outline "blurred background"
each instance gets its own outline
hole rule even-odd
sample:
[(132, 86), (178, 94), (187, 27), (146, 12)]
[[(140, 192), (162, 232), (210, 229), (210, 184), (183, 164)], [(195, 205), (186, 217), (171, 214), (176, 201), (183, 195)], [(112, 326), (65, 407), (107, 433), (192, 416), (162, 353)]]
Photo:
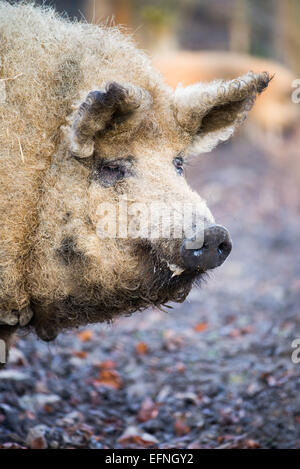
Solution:
[(179, 82), (185, 85), (202, 80), (206, 81), (216, 78), (231, 78), (251, 70), (255, 71), (268, 70), (276, 76), (272, 86), (263, 96), (251, 114), (250, 122), (257, 125), (255, 129), (279, 135), (290, 129), (299, 118), (300, 114), (299, 108), (291, 103), (292, 83), (300, 74), (300, 62), (299, 58), (300, 44), (300, 0), (266, 0), (262, 2), (258, 0), (56, 0), (41, 0), (37, 2), (54, 5), (61, 12), (66, 12), (70, 17), (99, 24), (104, 23), (122, 25), (128, 28), (128, 32), (133, 33), (138, 46), (144, 49), (152, 56), (154, 66), (160, 69), (168, 83), (175, 88)]
[(97, 325), (59, 336), (55, 344), (50, 346), (29, 337), (19, 337), (12, 352), (5, 384), (0, 378), (0, 446), (101, 448), (300, 448), (300, 365), (292, 361), (292, 341), (300, 337), (300, 154), (299, 99), (292, 100), (293, 83), (300, 75), (300, 0), (63, 0), (47, 2), (74, 18), (94, 23), (121, 24), (133, 32), (137, 44), (150, 54), (154, 65), (159, 68), (170, 86), (187, 85), (196, 81), (236, 77), (250, 70), (265, 71), (276, 74), (268, 89), (258, 100), (242, 130), (230, 141), (206, 155), (193, 159), (185, 170), (190, 185), (205, 198), (217, 221), (229, 229), (233, 242), (233, 251), (225, 264), (211, 273), (207, 283), (192, 291), (188, 300), (166, 313), (150, 310), (117, 320), (113, 326)]
[(300, 68), (298, 57), (300, 42), (300, 33), (299, 28), (300, 6), (299, 0), (266, 0), (262, 2), (258, 0), (56, 0), (43, 0), (36, 3), (44, 3), (54, 5), (59, 12), (67, 12), (70, 17), (85, 18), (90, 22), (101, 22), (109, 17), (114, 19), (114, 23), (128, 26), (137, 32), (139, 45), (151, 50), (164, 49), (207, 50), (218, 50), (245, 53), (278, 60), (296, 71)]

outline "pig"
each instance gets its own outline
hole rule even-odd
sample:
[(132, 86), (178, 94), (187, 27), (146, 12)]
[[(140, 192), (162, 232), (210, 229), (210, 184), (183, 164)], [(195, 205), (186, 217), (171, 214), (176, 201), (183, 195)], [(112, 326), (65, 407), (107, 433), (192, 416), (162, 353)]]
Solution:
[[(184, 165), (188, 155), (209, 151), (220, 142), (227, 140), (245, 119), (256, 98), (268, 85), (270, 77), (267, 72), (246, 74), (239, 78), (197, 84), (172, 90), (152, 67), (145, 53), (137, 49), (130, 36), (124, 35), (116, 28), (69, 21), (61, 17), (51, 8), (0, 1), (1, 66), (0, 89), (1, 181), (0, 268), (0, 338), (9, 346), (13, 332), (21, 326), (34, 331), (42, 340), (51, 341), (62, 331), (83, 325), (111, 320), (117, 316), (143, 310), (149, 306), (161, 307), (170, 301), (183, 302), (195, 282), (200, 281), (207, 271), (222, 264), (232, 249), (229, 231), (216, 223), (204, 200), (190, 188), (184, 178)], [(176, 210), (187, 203), (197, 208), (189, 234), (179, 230), (177, 236), (151, 236), (146, 228), (147, 224), (135, 207), (149, 207), (154, 201)], [(128, 234), (118, 218), (118, 236), (108, 236), (100, 222), (106, 217), (108, 224), (124, 199), (128, 205), (129, 222), (143, 230)], [(182, 216), (170, 218), (170, 226), (177, 229), (182, 223)], [(158, 229), (162, 225), (161, 216), (154, 227)]]

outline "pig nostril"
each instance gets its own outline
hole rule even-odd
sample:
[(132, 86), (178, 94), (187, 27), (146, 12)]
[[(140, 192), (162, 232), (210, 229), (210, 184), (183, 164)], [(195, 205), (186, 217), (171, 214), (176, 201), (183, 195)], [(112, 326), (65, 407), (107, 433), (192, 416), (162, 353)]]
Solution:
[(227, 251), (229, 247), (228, 244), (229, 243), (223, 242), (219, 244), (218, 249), (219, 254), (221, 254), (225, 251), (226, 253), (226, 249)]

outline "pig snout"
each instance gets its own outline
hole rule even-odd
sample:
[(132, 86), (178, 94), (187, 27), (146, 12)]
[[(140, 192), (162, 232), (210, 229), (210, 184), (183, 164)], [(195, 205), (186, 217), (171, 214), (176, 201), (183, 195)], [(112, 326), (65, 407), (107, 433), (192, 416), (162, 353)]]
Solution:
[(195, 248), (193, 240), (185, 239), (181, 247), (181, 256), (185, 265), (189, 269), (204, 271), (218, 267), (223, 263), (230, 253), (232, 248), (232, 243), (228, 231), (223, 227), (219, 225), (213, 225), (204, 230), (203, 242), (202, 247)]

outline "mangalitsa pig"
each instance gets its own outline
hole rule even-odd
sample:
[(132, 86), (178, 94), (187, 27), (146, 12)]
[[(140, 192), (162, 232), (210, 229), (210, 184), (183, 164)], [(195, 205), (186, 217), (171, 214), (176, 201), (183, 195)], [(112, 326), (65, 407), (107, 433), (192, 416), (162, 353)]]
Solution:
[[(29, 3), (12, 4), (0, 0), (0, 182), (0, 338), (8, 343), (11, 335), (18, 327), (32, 328), (45, 341), (54, 339), (60, 331), (85, 324), (108, 321), (121, 314), (128, 314), (152, 305), (160, 307), (170, 301), (183, 301), (194, 283), (209, 270), (222, 264), (231, 250), (231, 239), (226, 229), (216, 224), (204, 200), (188, 186), (182, 173), (187, 154), (206, 152), (231, 136), (237, 126), (243, 122), (259, 94), (266, 88), (270, 80), (268, 73), (248, 73), (239, 78), (226, 81), (220, 80), (172, 89), (165, 84), (160, 74), (152, 68), (146, 55), (135, 47), (130, 37), (114, 27), (103, 27), (62, 19), (53, 9), (36, 7)], [(197, 207), (189, 233), (182, 229), (182, 207)], [(161, 224), (169, 222), (170, 233), (160, 232)], [(163, 206), (162, 215), (155, 218), (159, 211), (159, 204)], [(149, 228), (149, 212), (152, 222)]]

